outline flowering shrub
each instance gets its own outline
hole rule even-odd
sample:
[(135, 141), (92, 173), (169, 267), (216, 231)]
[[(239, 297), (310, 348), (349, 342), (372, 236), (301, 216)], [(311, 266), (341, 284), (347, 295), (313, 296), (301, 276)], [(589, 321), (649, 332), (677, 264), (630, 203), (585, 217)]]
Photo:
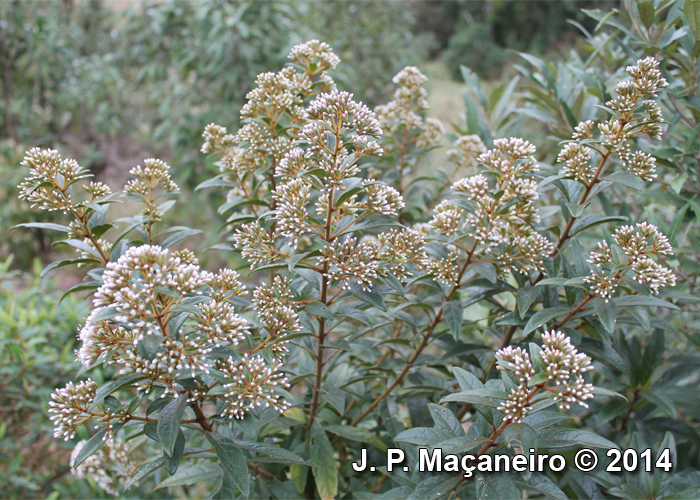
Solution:
[[(119, 198), (101, 183), (89, 183), (81, 197), (77, 188), (88, 175), (77, 163), (49, 150), (30, 150), (22, 163), (31, 173), (20, 187), (20, 197), (41, 208), (72, 214), (71, 225), (32, 224), (64, 232), (79, 257), (48, 266), (80, 265), (90, 280), (78, 289), (93, 289), (92, 310), (81, 329), (78, 356), (86, 370), (102, 370), (113, 378), (103, 385), (87, 379), (56, 389), (51, 407), (56, 438), (74, 439), (78, 426), (87, 423), (97, 432), (74, 452), (71, 466), (77, 475), (96, 474), (107, 491), (118, 492), (153, 474), (162, 488), (206, 482), (214, 498), (434, 498), (444, 495), (511, 498), (526, 495), (593, 497), (627, 491), (601, 473), (478, 474), (470, 479), (446, 468), (440, 475), (417, 472), (419, 448), (439, 448), (453, 454), (517, 453), (574, 447), (672, 446), (674, 436), (653, 430), (627, 444), (625, 436), (593, 424), (598, 400), (613, 401), (608, 418), (623, 416), (619, 431), (625, 430), (640, 393), (651, 416), (669, 409), (659, 392), (638, 392), (631, 406), (615, 391), (623, 375), (646, 385), (653, 375), (678, 386), (680, 361), (669, 361), (663, 374), (654, 373), (663, 355), (664, 333), (649, 308), (679, 308), (658, 296), (676, 283), (665, 259), (673, 251), (667, 238), (652, 224), (637, 221), (608, 232), (628, 218), (595, 213), (598, 196), (613, 186), (644, 186), (657, 176), (654, 158), (637, 148), (640, 136), (660, 140), (664, 125), (655, 98), (668, 84), (652, 56), (636, 61), (607, 104), (606, 120), (581, 122), (562, 147), (556, 171), (538, 162), (536, 146), (520, 138), (498, 138), (487, 148), (478, 134), (460, 137), (447, 155), (452, 168), (424, 173), (422, 165), (443, 135), (443, 124), (425, 117), (425, 75), (408, 66), (395, 77), (395, 99), (374, 111), (337, 87), (329, 74), (340, 62), (327, 44), (313, 40), (295, 47), (284, 70), (260, 75), (241, 113), (242, 126), (234, 135), (215, 123), (205, 129), (202, 153), (216, 155), (221, 174), (199, 188), (226, 188), (227, 242), (216, 248), (238, 252), (248, 263), (242, 270), (202, 271), (194, 252), (181, 244), (197, 230), (162, 225), (178, 188), (162, 160), (145, 160)], [(655, 493), (688, 490), (696, 479), (659, 474)], [(136, 216), (107, 219), (110, 206), (121, 200), (144, 207)], [(408, 471), (387, 470), (386, 449), (403, 448)], [(638, 324), (647, 331), (652, 321), (656, 329), (644, 349), (644, 367), (635, 364), (643, 349), (634, 335)], [(363, 449), (368, 449), (372, 471), (354, 471)], [(140, 446), (147, 456), (135, 464), (129, 447)], [(593, 253), (584, 248), (592, 235), (602, 240)]]

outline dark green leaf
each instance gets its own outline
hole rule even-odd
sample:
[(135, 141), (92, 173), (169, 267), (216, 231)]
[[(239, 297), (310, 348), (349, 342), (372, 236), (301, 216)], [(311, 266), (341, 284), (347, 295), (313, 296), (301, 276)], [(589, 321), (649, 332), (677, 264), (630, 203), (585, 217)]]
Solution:
[(449, 325), (453, 335), (455, 338), (459, 338), (463, 316), (463, 308), (460, 301), (448, 301), (443, 307), (443, 313)]
[(336, 496), (338, 492), (338, 473), (337, 464), (333, 456), (334, 450), (324, 430), (318, 421), (315, 421), (312, 426), (309, 444), (309, 454), (310, 458), (315, 465), (312, 470), (319, 496), (323, 500), (333, 500)]
[(207, 432), (206, 436), (208, 440), (213, 446), (223, 468), (230, 476), (236, 486), (246, 498), (249, 496), (249, 485), (248, 470), (245, 457), (240, 449), (233, 440), (219, 434)]
[(157, 430), (160, 441), (163, 446), (164, 450), (168, 455), (172, 455), (180, 430), (181, 421), (184, 413), (187, 407), (187, 397), (180, 395), (180, 397), (174, 399), (160, 411)]
[(108, 429), (106, 426), (100, 430), (87, 441), (76, 456), (72, 465), (75, 469), (88, 458), (92, 455), (105, 443), (106, 439), (104, 439)]

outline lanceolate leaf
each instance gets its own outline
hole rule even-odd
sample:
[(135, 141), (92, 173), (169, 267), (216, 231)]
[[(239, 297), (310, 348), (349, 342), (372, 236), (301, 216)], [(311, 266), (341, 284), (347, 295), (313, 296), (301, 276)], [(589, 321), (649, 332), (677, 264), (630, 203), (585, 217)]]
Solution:
[(461, 302), (457, 301), (450, 301), (445, 304), (443, 308), (443, 312), (446, 319), (455, 338), (459, 338), (462, 323), (463, 313), (463, 308)]
[(248, 470), (245, 457), (237, 444), (232, 440), (216, 433), (207, 432), (206, 436), (208, 440), (213, 446), (223, 468), (230, 476), (236, 486), (246, 498), (249, 496), (249, 485)]
[(104, 437), (108, 429), (105, 427), (92, 436), (84, 445), (76, 457), (72, 465), (75, 469), (76, 468), (99, 449), (103, 445), (105, 441)]
[(157, 430), (160, 441), (167, 455), (172, 455), (180, 430), (181, 421), (184, 413), (187, 407), (187, 399), (183, 394), (179, 397), (174, 399), (160, 411)]
[(311, 439), (309, 443), (309, 453), (311, 460), (316, 466), (312, 468), (317, 490), (321, 500), (331, 500), (335, 498), (338, 492), (338, 473), (337, 464), (333, 456), (334, 450), (324, 430), (316, 420), (311, 429)]

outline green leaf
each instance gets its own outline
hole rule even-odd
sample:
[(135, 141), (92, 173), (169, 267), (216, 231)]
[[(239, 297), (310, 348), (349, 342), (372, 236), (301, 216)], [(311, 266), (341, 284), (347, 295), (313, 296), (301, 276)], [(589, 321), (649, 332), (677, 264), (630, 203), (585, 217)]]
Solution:
[(518, 424), (512, 423), (507, 426), (502, 435), (504, 441), (508, 447), (511, 447), (513, 441), (519, 443), (519, 447), (523, 450), (523, 454), (527, 455), (530, 449), (537, 449), (538, 441), (537, 434), (534, 428), (527, 424), (523, 423)]
[(376, 435), (364, 429), (359, 428), (346, 425), (330, 425), (325, 426), (325, 430), (342, 437), (354, 441), (367, 443), (372, 445), (382, 452), (386, 452), (387, 448), (386, 444)]
[[(178, 433), (173, 450), (171, 455), (164, 451), (164, 456), (166, 464), (166, 468), (171, 476), (175, 474), (178, 468), (180, 462), (182, 458), (185, 447), (186, 442), (184, 434), (180, 428)], [(183, 397), (179, 398), (183, 400)]]
[(464, 430), (460, 422), (448, 408), (433, 403), (429, 403), (428, 406), (432, 418), (437, 429), (452, 433), (456, 437), (464, 436), (465, 434)]
[(165, 457), (158, 457), (158, 458), (139, 467), (135, 475), (129, 478), (128, 482), (125, 485), (125, 490), (129, 489), (133, 485), (135, 484), (141, 479), (153, 471), (161, 467), (165, 464)]
[(677, 416), (677, 412), (674, 404), (671, 398), (664, 394), (663, 390), (655, 391), (644, 391), (639, 394), (650, 403), (656, 406), (670, 417), (675, 419)]
[(305, 306), (305, 311), (309, 314), (327, 319), (331, 321), (334, 320), (334, 316), (329, 307), (321, 302), (311, 302)]
[(476, 376), (469, 372), (461, 368), (457, 367), (453, 367), (452, 371), (462, 391), (466, 391), (478, 389), (482, 388), (483, 384)]
[(393, 438), (395, 442), (404, 442), (420, 446), (432, 446), (455, 437), (451, 432), (449, 432), (435, 428), (423, 427), (416, 427), (402, 432)]
[(186, 228), (175, 233), (168, 237), (161, 245), (162, 248), (167, 248), (185, 239), (190, 236), (197, 234), (201, 234), (203, 232), (200, 230)]
[(308, 467), (297, 464), (292, 464), (290, 467), (290, 472), (291, 478), (294, 484), (297, 491), (301, 496), (305, 488), (307, 480), (308, 474)]
[(489, 474), (481, 473), (477, 473), (475, 477), (476, 479), (476, 491), (478, 500), (513, 500), (519, 498), (515, 485), (507, 474), (499, 473)]
[(610, 449), (620, 449), (618, 445), (590, 431), (568, 428), (545, 429), (539, 436), (539, 445), (543, 448), (561, 448), (579, 445), (581, 446)]
[(163, 408), (160, 412), (158, 420), (157, 432), (162, 445), (167, 455), (172, 455), (180, 430), (181, 421), (184, 413), (187, 407), (187, 398), (181, 395), (180, 397), (174, 399)]
[(523, 331), (523, 335), (525, 336), (536, 329), (558, 316), (569, 313), (569, 309), (562, 307), (553, 307), (551, 308), (547, 308), (539, 311), (532, 316), (526, 325)]
[(655, 11), (652, 0), (645, 0), (638, 3), (637, 6), (640, 17), (645, 27), (648, 28), (653, 24), (654, 19)]
[(96, 392), (94, 399), (88, 407), (88, 411), (91, 411), (109, 395), (117, 391), (132, 385), (132, 384), (145, 378), (142, 374), (134, 373), (108, 383), (99, 388)]
[(98, 264), (102, 263), (99, 260), (90, 258), (85, 259), (82, 258), (78, 259), (70, 259), (59, 261), (52, 262), (43, 269), (40, 275), (42, 278), (49, 272), (55, 269), (69, 265), (74, 264)]
[(488, 262), (473, 262), (470, 267), (474, 270), (479, 274), (488, 280), (492, 283), (495, 284), (497, 280), (497, 273), (495, 267), (492, 263)]
[(646, 185), (645, 181), (644, 181), (637, 176), (629, 172), (625, 171), (619, 171), (607, 176), (604, 180), (610, 181), (630, 187), (638, 191), (642, 191)]
[(684, 14), (690, 28), (695, 35), (696, 39), (700, 39), (700, 0), (685, 0), (684, 5)]
[(368, 304), (378, 308), (386, 313), (387, 310), (383, 299), (379, 293), (373, 290), (368, 292), (362, 289), (360, 285), (355, 284), (349, 286), (349, 292), (359, 299)]
[(230, 476), (236, 486), (247, 499), (249, 495), (249, 483), (247, 463), (244, 455), (234, 441), (222, 435), (210, 432), (206, 432), (207, 439), (213, 446), (223, 468)]
[(322, 396), (332, 407), (336, 409), (341, 416), (343, 416), (345, 412), (345, 391), (339, 388), (334, 387), (332, 388), (326, 389), (326, 393)]
[(609, 334), (613, 334), (617, 317), (618, 309), (616, 303), (612, 300), (606, 301), (599, 297), (595, 297), (594, 302), (595, 310), (604, 327)]
[(465, 391), (463, 392), (457, 393), (449, 395), (441, 399), (439, 403), (452, 402), (463, 402), (491, 407), (496, 409), (498, 405), (486, 396), (474, 394), (475, 391)]
[(69, 228), (63, 225), (52, 223), (40, 223), (37, 222), (33, 223), (26, 223), (18, 224), (12, 227), (9, 231), (19, 228), (23, 227), (30, 228), (35, 228), (52, 230), (64, 232), (68, 232)]
[(525, 316), (530, 307), (534, 302), (540, 294), (540, 290), (535, 287), (530, 286), (526, 286), (519, 289), (517, 293), (518, 305), (518, 311), (522, 320)]
[(467, 452), (483, 446), (485, 444), (491, 441), (490, 439), (484, 438), (477, 436), (460, 436), (448, 440), (442, 441), (436, 444), (430, 446), (434, 449), (438, 448), (442, 450), (443, 455), (452, 454), (459, 454)]
[(463, 310), (462, 303), (457, 300), (446, 302), (443, 308), (443, 313), (449, 325), (453, 335), (455, 338), (459, 338), (463, 317)]
[(655, 306), (664, 307), (680, 311), (681, 309), (673, 303), (665, 301), (655, 297), (648, 297), (640, 295), (625, 295), (627, 296), (618, 297), (613, 299), (618, 307), (651, 306)]
[(444, 474), (442, 475), (428, 478), (420, 482), (406, 500), (413, 500), (436, 499), (440, 497), (454, 488), (460, 482), (461, 478), (458, 476)]
[(301, 464), (305, 463), (304, 459), (291, 451), (269, 444), (261, 442), (242, 440), (237, 440), (235, 439), (231, 441), (237, 446), (244, 449), (260, 453), (279, 459), (286, 463), (297, 463)]
[(221, 475), (221, 480), (220, 484), (215, 492), (211, 496), (209, 500), (228, 500), (236, 497), (236, 487), (234, 482), (229, 474), (224, 471)]
[(189, 467), (170, 477), (159, 483), (155, 488), (155, 490), (169, 487), (190, 485), (198, 483), (210, 483), (222, 476), (222, 470), (216, 463), (206, 463)]
[(588, 215), (576, 220), (571, 229), (570, 234), (572, 236), (584, 230), (594, 226), (609, 222), (624, 222), (628, 220), (628, 217), (616, 216), (607, 216), (596, 214)]
[(311, 469), (314, 477), (316, 486), (321, 500), (333, 500), (336, 496), (338, 492), (338, 472), (337, 463), (333, 457), (334, 450), (323, 428), (318, 421), (314, 421), (311, 430), (309, 445), (309, 456), (316, 466)]
[(536, 473), (531, 476), (528, 482), (515, 480), (513, 482), (519, 489), (527, 491), (534, 491), (554, 500), (568, 500), (568, 496), (546, 476), (542, 474)]
[(52, 246), (61, 244), (65, 244), (84, 252), (98, 260), (102, 259), (100, 255), (96, 249), (90, 246), (85, 242), (81, 240), (73, 239), (68, 239), (55, 242)]
[(687, 180), (688, 178), (688, 174), (686, 173), (682, 173), (677, 176), (671, 181), (671, 185), (672, 189), (677, 193), (675, 194), (679, 194), (683, 186)]
[(76, 468), (88, 458), (92, 455), (105, 443), (106, 439), (104, 439), (108, 429), (106, 426), (100, 430), (85, 443), (76, 457), (72, 467)]

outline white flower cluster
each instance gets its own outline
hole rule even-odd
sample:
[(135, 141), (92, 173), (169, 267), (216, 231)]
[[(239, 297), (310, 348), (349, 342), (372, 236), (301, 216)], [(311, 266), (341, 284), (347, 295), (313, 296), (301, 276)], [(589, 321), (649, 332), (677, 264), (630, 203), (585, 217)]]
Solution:
[[(201, 271), (193, 254), (183, 250), (173, 255), (158, 246), (144, 245), (131, 248), (114, 263), (109, 263), (102, 277), (104, 283), (96, 292), (93, 302), (95, 307), (78, 335), (82, 344), (77, 353), (78, 359), (88, 368), (109, 352), (109, 363), (120, 365), (120, 374), (137, 373), (145, 378), (136, 387), (149, 392), (154, 386), (163, 389), (162, 398), (169, 393), (178, 398), (182, 389), (178, 381), (186, 373), (192, 377), (209, 372), (216, 362), (209, 355), (216, 347), (237, 345), (249, 335), (247, 322), (235, 312), (231, 299), (247, 293), (235, 271), (224, 269), (215, 274)], [(94, 395), (97, 385), (89, 381), (77, 386), (71, 383), (65, 388), (57, 390), (52, 404), (57, 436), (73, 437), (76, 424), (95, 416), (85, 412)], [(267, 347), (278, 354), (286, 352), (282, 338), (291, 331), (300, 329), (294, 311), (283, 311), (284, 307), (269, 301), (268, 305), (260, 310), (268, 331), (281, 339)], [(111, 427), (111, 419), (125, 416), (111, 413), (100, 418)], [(172, 322), (172, 318), (186, 314), (182, 320)], [(276, 362), (272, 371), (277, 371), (281, 366)], [(235, 382), (231, 382), (228, 389), (234, 391)], [(253, 382), (249, 379), (246, 383), (247, 391)], [(262, 302), (257, 292), (258, 306)], [(193, 308), (198, 313), (190, 314)]]
[[(65, 213), (76, 208), (76, 203), (71, 199), (70, 186), (79, 180), (89, 177), (89, 173), (73, 159), (61, 159), (58, 151), (50, 149), (43, 150), (35, 147), (26, 153), (21, 165), (30, 169), (31, 175), (27, 177), (19, 185), (19, 198), (31, 203), (32, 208), (37, 207), (43, 210), (52, 211), (60, 210)], [(96, 196), (105, 191), (101, 185), (93, 185), (88, 191), (92, 191)]]
[(255, 289), (253, 296), (254, 308), (269, 336), (266, 346), (276, 355), (282, 355), (288, 351), (285, 338), (288, 333), (293, 333), (302, 329), (297, 313), (299, 305), (294, 301), (290, 287), (291, 280), (280, 276), (276, 276), (270, 285), (263, 283)]
[[(452, 189), (461, 202), (445, 200), (435, 208), (435, 213), (429, 224), (437, 234), (462, 239), (468, 236), (476, 241), (474, 256), (491, 261), (497, 265), (499, 273), (503, 274), (509, 270), (526, 273), (532, 270), (542, 271), (543, 267), (543, 258), (551, 253), (553, 247), (550, 241), (532, 228), (540, 220), (535, 201), (539, 199), (537, 182), (530, 177), (538, 168), (534, 158), (535, 146), (521, 139), (512, 138), (495, 140), (493, 149), (481, 155), (478, 160), (496, 176), (495, 186), (491, 187), (486, 176), (479, 174), (454, 182)], [(454, 274), (454, 266), (444, 259), (433, 259), (427, 264), (431, 272), (439, 271), (442, 280)], [(466, 202), (473, 208), (468, 214), (461, 206)]]
[(83, 440), (76, 445), (71, 454), (70, 465), (72, 474), (80, 479), (89, 477), (96, 481), (99, 487), (111, 495), (119, 495), (118, 485), (131, 479), (136, 472), (136, 467), (129, 459), (129, 450), (125, 443), (119, 440), (108, 440), (93, 454), (76, 467), (74, 465), (77, 457), (88, 441)]
[(280, 371), (282, 364), (274, 360), (269, 365), (261, 355), (249, 356), (246, 352), (241, 361), (236, 361), (230, 357), (224, 362), (220, 362), (218, 369), (234, 382), (222, 386), (228, 391), (225, 395), (227, 402), (226, 408), (222, 411), (222, 415), (240, 419), (244, 418), (245, 412), (258, 407), (272, 408), (282, 413), (291, 406), (285, 401), (281, 400), (275, 389), (279, 386), (289, 388), (286, 377)]
[(541, 357), (546, 367), (545, 372), (549, 380), (553, 381), (556, 386), (561, 386), (565, 388), (555, 396), (555, 400), (559, 402), (560, 409), (570, 409), (571, 404), (576, 403), (587, 409), (589, 405), (583, 401), (594, 397), (592, 393), (593, 386), (585, 382), (583, 375), (586, 371), (592, 370), (591, 360), (584, 353), (580, 353), (571, 345), (569, 337), (558, 331), (553, 330), (542, 334), (543, 348), (541, 352)]
[(634, 278), (637, 282), (647, 285), (654, 295), (658, 295), (660, 287), (675, 286), (676, 282), (675, 276), (670, 269), (662, 265), (655, 259), (659, 256), (673, 255), (673, 250), (666, 236), (659, 232), (656, 226), (644, 222), (636, 224), (636, 231), (634, 226), (624, 226), (616, 231), (613, 235), (613, 239), (627, 259), (616, 259), (611, 249), (605, 241), (598, 244), (600, 252), (592, 252), (587, 261), (600, 269), (591, 271), (591, 275), (583, 280), (591, 286), (591, 292), (604, 298), (606, 302), (612, 297), (625, 270), (630, 269), (634, 274)]
[(479, 157), (488, 151), (480, 137), (474, 134), (460, 136), (454, 143), (455, 149), (448, 150), (446, 154), (449, 159), (456, 163), (457, 168), (471, 169), (477, 166)]
[[(545, 367), (545, 373), (550, 381), (554, 382), (556, 388), (563, 387), (557, 390), (554, 399), (559, 402), (560, 409), (570, 409), (571, 404), (575, 403), (587, 408), (586, 400), (593, 397), (591, 384), (587, 384), (583, 378), (584, 373), (592, 369), (591, 360), (584, 353), (580, 353), (570, 344), (570, 338), (560, 332), (552, 330), (541, 335), (543, 346), (539, 355)], [(499, 411), (504, 412), (504, 420), (519, 423), (527, 416), (531, 406), (531, 398), (536, 391), (528, 387), (536, 372), (528, 352), (520, 347), (514, 348), (510, 346), (499, 350), (496, 354), (497, 365), (498, 369), (512, 372), (518, 380), (518, 386), (512, 389), (509, 398), (498, 407)]]
[(75, 437), (76, 428), (84, 421), (88, 419), (87, 408), (94, 399), (98, 386), (91, 378), (76, 385), (72, 382), (69, 382), (64, 389), (58, 389), (51, 395), (52, 401), (49, 402), (50, 409), (48, 411), (53, 414), (50, 418), (55, 425), (54, 434), (54, 438), (62, 438), (66, 441)]
[[(662, 134), (661, 126), (663, 119), (660, 106), (653, 100), (641, 100), (647, 97), (655, 97), (658, 91), (669, 85), (658, 69), (659, 63), (653, 56), (638, 61), (635, 66), (629, 66), (626, 71), (633, 79), (621, 82), (615, 88), (619, 96), (605, 104), (617, 115), (597, 125), (601, 135), (599, 142), (605, 147), (597, 150), (600, 155), (609, 150), (617, 154), (624, 167), (631, 173), (645, 181), (650, 182), (657, 177), (655, 159), (649, 154), (642, 152), (632, 153), (628, 140), (635, 134), (643, 133), (655, 139), (660, 139)], [(572, 142), (567, 143), (558, 155), (558, 162), (566, 163), (561, 172), (587, 186), (592, 182), (596, 169), (591, 163), (592, 149), (588, 146), (594, 138), (593, 133), (595, 123), (589, 120), (579, 124), (575, 129)]]

